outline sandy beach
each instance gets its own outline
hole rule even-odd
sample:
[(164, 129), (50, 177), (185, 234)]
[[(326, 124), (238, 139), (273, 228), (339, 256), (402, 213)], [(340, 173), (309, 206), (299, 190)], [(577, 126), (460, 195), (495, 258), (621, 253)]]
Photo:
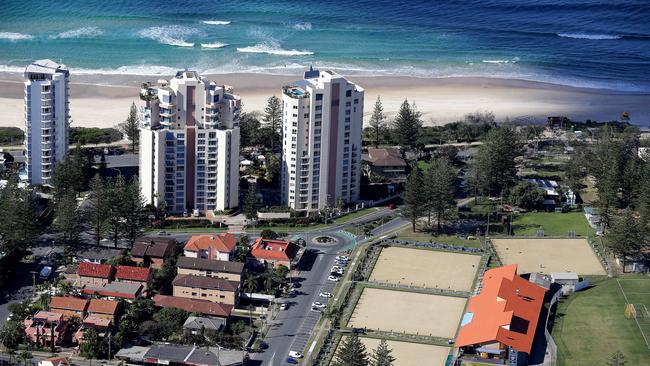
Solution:
[[(498, 119), (524, 119), (542, 122), (550, 115), (561, 115), (577, 120), (591, 119), (601, 121), (617, 119), (624, 110), (630, 112), (632, 123), (646, 126), (650, 120), (650, 94), (631, 93), (600, 89), (578, 88), (530, 81), (486, 78), (422, 78), (400, 77), (348, 77), (353, 81), (365, 88), (365, 115), (368, 119), (377, 96), (381, 96), (385, 111), (390, 118), (395, 114), (404, 98), (414, 101), (422, 114), (425, 125), (443, 124), (461, 119), (465, 114), (480, 111), (493, 111)], [(76, 75), (71, 74), (71, 114), (73, 127), (111, 127), (125, 119), (131, 102), (139, 103), (138, 94), (140, 82), (155, 81), (164, 76), (128, 75)], [(285, 84), (300, 77), (260, 74), (204, 75), (214, 81), (233, 86), (242, 98), (245, 111), (262, 111), (267, 98), (272, 95), (280, 95), (280, 89)], [(0, 107), (3, 112), (0, 126), (24, 127), (23, 85), (19, 74), (0, 73)]]

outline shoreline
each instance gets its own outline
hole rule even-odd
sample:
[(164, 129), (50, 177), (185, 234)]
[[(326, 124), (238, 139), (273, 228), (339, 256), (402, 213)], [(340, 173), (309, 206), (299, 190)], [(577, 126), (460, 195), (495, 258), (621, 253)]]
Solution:
[[(506, 118), (541, 123), (545, 122), (548, 116), (566, 116), (572, 119), (606, 121), (618, 119), (622, 112), (627, 111), (631, 116), (631, 122), (637, 125), (647, 125), (650, 120), (650, 93), (569, 86), (536, 81), (482, 77), (455, 77), (433, 78), (392, 76), (349, 76), (349, 80), (365, 88), (364, 119), (368, 120), (377, 96), (381, 97), (385, 113), (390, 119), (394, 116), (405, 98), (415, 102), (425, 125), (437, 125), (460, 120), (466, 114), (481, 111), (492, 111), (499, 121)], [(72, 127), (111, 127), (119, 123), (126, 117), (131, 102), (139, 103), (139, 87), (142, 82), (170, 78), (174, 75), (134, 75), (72, 74), (71, 79), (70, 102)], [(218, 83), (231, 85), (242, 98), (245, 112), (262, 111), (267, 99), (272, 95), (280, 96), (281, 87), (288, 82), (299, 79), (302, 75), (234, 74), (208, 74), (202, 75)], [(5, 112), (0, 126), (23, 127), (23, 97), (22, 74), (0, 72), (0, 107)]]

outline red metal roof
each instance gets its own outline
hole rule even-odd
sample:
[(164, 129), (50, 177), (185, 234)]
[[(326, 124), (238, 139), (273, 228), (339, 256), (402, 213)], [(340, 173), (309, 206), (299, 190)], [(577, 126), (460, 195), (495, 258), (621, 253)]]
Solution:
[(110, 279), (112, 276), (114, 268), (110, 265), (106, 264), (98, 264), (86, 262), (81, 262), (83, 263), (79, 263), (77, 270), (77, 275), (85, 277), (93, 277), (106, 279)]
[(157, 306), (166, 308), (169, 307), (178, 308), (193, 313), (198, 313), (220, 317), (229, 317), (234, 307), (231, 305), (216, 303), (206, 300), (193, 299), (162, 295), (154, 295), (153, 300)]
[(273, 240), (258, 238), (255, 242), (251, 250), (251, 254), (254, 258), (270, 261), (288, 261), (296, 256), (299, 248), (296, 244), (289, 242), (278, 240)]
[(151, 268), (146, 268), (131, 266), (117, 266), (116, 275), (115, 273), (115, 278), (119, 280), (127, 280), (143, 282), (148, 282), (151, 272)]
[(517, 275), (517, 264), (492, 269), (485, 272), (483, 280), (483, 286), (480, 294), (471, 298), (456, 341), (456, 347), (461, 347), (489, 343), (497, 341), (522, 352), (530, 353), (532, 346), (539, 317), (545, 294), (545, 289), (524, 279)]

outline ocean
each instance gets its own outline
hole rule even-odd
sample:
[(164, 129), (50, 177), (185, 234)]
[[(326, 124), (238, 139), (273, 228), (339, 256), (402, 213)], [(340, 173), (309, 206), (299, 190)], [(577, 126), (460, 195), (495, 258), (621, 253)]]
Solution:
[(389, 75), (425, 77), (493, 77), (529, 80), (584, 87), (650, 92), (650, 0), (504, 0), (390, 1), (384, 0), (322, 1), (193, 1), (84, 0), (72, 1), (0, 0), (0, 72), (20, 72), (34, 59), (48, 58), (65, 63), (75, 74), (172, 74), (178, 69), (188, 68), (211, 74), (244, 72), (282, 74), (297, 74), (310, 66), (334, 69), (346, 75)]

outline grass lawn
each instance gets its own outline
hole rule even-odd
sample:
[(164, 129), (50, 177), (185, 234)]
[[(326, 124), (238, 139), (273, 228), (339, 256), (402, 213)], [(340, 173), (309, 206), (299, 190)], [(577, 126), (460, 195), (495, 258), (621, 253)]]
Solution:
[[(602, 280), (591, 288), (572, 295), (566, 300), (562, 301), (559, 305), (552, 335), (558, 346), (558, 365), (579, 366), (604, 365), (614, 351), (619, 350), (624, 354), (628, 365), (646, 365), (650, 357), (650, 353), (634, 320), (625, 318), (624, 313), (625, 300), (618, 286), (617, 278)], [(650, 292), (650, 280), (645, 276), (644, 283), (645, 292)]]
[(161, 231), (165, 231), (169, 233), (176, 232), (202, 233), (223, 232), (227, 231), (229, 229), (226, 227), (221, 228), (205, 227), (194, 227), (186, 228), (180, 227), (176, 228), (168, 227), (167, 228), (157, 229), (152, 229), (147, 231), (147, 233), (152, 234), (157, 233)]
[(480, 240), (470, 240), (462, 239), (454, 235), (447, 235), (443, 234), (439, 235), (433, 235), (429, 232), (419, 231), (413, 232), (412, 228), (408, 228), (403, 230), (398, 233), (396, 239), (401, 240), (410, 240), (422, 242), (431, 242), (432, 240), (436, 242), (441, 243), (452, 245), (462, 245), (468, 247), (480, 247)]
[(335, 218), (333, 221), (334, 224), (342, 224), (358, 218), (369, 214), (378, 211), (378, 208), (374, 207), (369, 207), (371, 208), (365, 208), (351, 213), (340, 217)]
[(582, 212), (559, 213), (551, 212), (543, 212), (539, 213), (528, 213), (516, 215), (513, 221), (513, 234), (519, 236), (535, 236), (538, 229), (543, 229), (545, 236), (567, 236), (570, 230), (575, 230), (576, 235), (583, 236), (594, 235), (595, 231), (588, 224), (588, 223)]

